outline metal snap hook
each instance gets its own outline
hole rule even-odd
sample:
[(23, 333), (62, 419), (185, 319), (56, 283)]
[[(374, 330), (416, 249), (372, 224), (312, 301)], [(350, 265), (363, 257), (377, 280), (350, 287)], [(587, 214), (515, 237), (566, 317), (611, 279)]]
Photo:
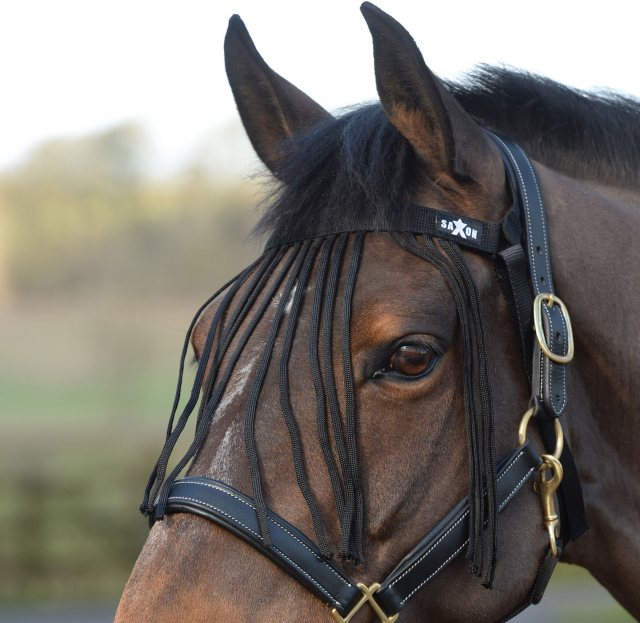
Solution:
[[(548, 533), (552, 554), (557, 557), (558, 553), (557, 541), (559, 528), (559, 518), (555, 506), (554, 496), (563, 479), (563, 469), (559, 460), (552, 455), (545, 454), (541, 457), (543, 461), (539, 469), (540, 473), (540, 479), (534, 483), (534, 489), (540, 496), (543, 514), (543, 520)], [(544, 474), (551, 472), (548, 478)]]

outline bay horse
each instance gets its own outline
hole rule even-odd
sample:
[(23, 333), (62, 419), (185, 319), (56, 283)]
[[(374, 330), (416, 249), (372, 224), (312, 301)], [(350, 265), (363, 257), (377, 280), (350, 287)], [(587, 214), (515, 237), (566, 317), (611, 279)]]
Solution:
[[(464, 525), (460, 546), (401, 602), (400, 621), (493, 621), (507, 618), (538, 594), (557, 558), (587, 568), (635, 618), (640, 618), (640, 244), (640, 103), (624, 96), (578, 92), (543, 78), (501, 68), (482, 67), (463, 84), (444, 83), (429, 70), (409, 33), (389, 16), (367, 2), (361, 8), (373, 38), (375, 74), (380, 101), (335, 117), (266, 65), (237, 15), (230, 20), (225, 46), (227, 72), (242, 121), (257, 153), (275, 181), (258, 231), (270, 237), (263, 256), (203, 304), (190, 329), (182, 358), (191, 344), (199, 362), (193, 389), (178, 418), (178, 390), (164, 448), (150, 479), (142, 510), (155, 521), (118, 605), (116, 623), (152, 621), (395, 621), (398, 616), (384, 607), (384, 590), (419, 568), (425, 557)], [(502, 247), (481, 254), (472, 245), (502, 222), (502, 235), (519, 191), (527, 208), (544, 197), (547, 249), (532, 244), (521, 295), (537, 285), (536, 256), (552, 258), (554, 284), (564, 303), (546, 293), (540, 307), (551, 355), (536, 352), (542, 367), (526, 370), (529, 347), (518, 331), (518, 297), (506, 295), (511, 261)], [(516, 445), (519, 418), (529, 405), (528, 415), (555, 410), (571, 452), (555, 447), (569, 485), (582, 483), (583, 498), (568, 489), (583, 524), (561, 548), (551, 482), (560, 472), (548, 447), (540, 468), (531, 467), (502, 500), (500, 479), (521, 459), (500, 462)], [(565, 332), (570, 310), (576, 354), (572, 364), (550, 363), (556, 331), (544, 321), (555, 309)], [(348, 608), (328, 607), (310, 568), (321, 568), (331, 582), (347, 585), (361, 597)], [(195, 438), (187, 454), (168, 475), (168, 456), (200, 399)], [(516, 456), (545, 447), (544, 428), (531, 427)], [(563, 393), (536, 397), (537, 387), (560, 380)], [(505, 165), (510, 142), (523, 146), (521, 159)], [(285, 555), (284, 546), (310, 559), (309, 568)], [(530, 182), (515, 179), (530, 165)], [(544, 346), (537, 323), (534, 349)], [(209, 504), (196, 488), (218, 496)], [(399, 564), (394, 580), (377, 586)], [(421, 542), (420, 558), (406, 554)], [(529, 318), (521, 335), (533, 335)], [(187, 479), (175, 480), (189, 463)]]

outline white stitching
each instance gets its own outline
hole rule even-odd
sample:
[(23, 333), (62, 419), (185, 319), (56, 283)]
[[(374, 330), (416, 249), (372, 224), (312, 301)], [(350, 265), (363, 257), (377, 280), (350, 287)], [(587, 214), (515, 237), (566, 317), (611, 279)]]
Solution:
[(325, 589), (310, 575), (306, 572), (287, 556), (281, 550), (275, 546), (271, 546), (278, 552), (295, 567), (327, 595), (332, 599), (335, 605), (342, 608), (342, 604), (330, 593)]
[[(543, 240), (545, 247), (545, 263), (547, 270), (549, 283), (548, 284), (549, 289), (552, 290), (552, 276), (549, 262), (548, 239), (547, 241), (546, 219), (543, 214), (541, 221), (543, 232)], [(523, 156), (526, 163), (531, 172), (539, 202), (542, 207), (543, 203), (539, 187), (536, 174), (532, 166), (529, 158), (524, 153), (521, 147), (518, 144), (517, 147)]]
[[(416, 561), (397, 578), (389, 584), (389, 588), (393, 586), (418, 565), (430, 554), (466, 516), (469, 512), (468, 508), (463, 514), (432, 546)], [(524, 452), (522, 450), (518, 455), (502, 474), (498, 478), (497, 482), (499, 482), (518, 461), (523, 456)]]
[(522, 485), (530, 476), (535, 470), (537, 468), (532, 467), (523, 477), (514, 488), (512, 491), (502, 503), (499, 508), (501, 510), (505, 507)]
[[(530, 227), (531, 219), (529, 205), (529, 201), (526, 188), (521, 170), (512, 152), (506, 144), (497, 135), (496, 138), (500, 143), (509, 155), (521, 181), (521, 186), (525, 202), (525, 213), (527, 218), (527, 222)], [(532, 270), (534, 273), (534, 287), (537, 293), (539, 293), (538, 284), (538, 278), (536, 270), (536, 266), (535, 261), (531, 263)], [(527, 240), (531, 257), (535, 257), (533, 254), (533, 247), (531, 237), (527, 235)], [(546, 240), (545, 242), (545, 251), (546, 249)]]
[(179, 500), (195, 502), (199, 504), (202, 504), (216, 511), (235, 522), (237, 524), (241, 526), (261, 540), (262, 540), (262, 536), (253, 530), (238, 519), (215, 506), (203, 501), (198, 500), (198, 499), (186, 496), (170, 496), (168, 499), (169, 501), (174, 500)]
[(498, 482), (512, 469), (520, 458), (524, 455), (524, 451), (522, 450), (513, 461), (498, 478), (497, 481)]
[[(543, 214), (541, 221), (543, 232), (543, 241), (545, 248), (545, 264), (547, 269), (548, 279), (548, 290), (553, 292), (552, 277), (549, 260), (548, 241), (548, 236), (546, 226), (546, 219)], [(526, 163), (532, 174), (539, 202), (542, 207), (543, 203), (538, 183), (537, 177), (529, 159), (524, 153), (521, 147), (518, 144), (517, 147), (523, 156)], [(562, 378), (560, 382), (563, 393), (563, 402), (560, 411), (566, 407), (566, 369), (563, 365), (560, 370)], [(549, 387), (551, 391), (551, 377), (554, 364), (549, 360)], [(554, 397), (552, 394), (551, 399), (552, 407), (557, 416), (559, 410), (555, 408)], [(566, 325), (563, 314), (560, 314), (563, 325), (564, 334), (566, 335)], [(553, 329), (550, 314), (548, 314), (552, 335)]]
[[(428, 582), (461, 551), (468, 544), (468, 538), (462, 545), (420, 584), (400, 602), (401, 607), (419, 590)], [(532, 467), (518, 483), (502, 503), (499, 508), (502, 510), (520, 488), (524, 482), (528, 479), (533, 471), (535, 471), (535, 467)], [(503, 473), (505, 473), (513, 466), (512, 465)], [(522, 456), (522, 452), (518, 457)], [(394, 584), (390, 584), (391, 587)], [(399, 577), (396, 581), (400, 579)]]
[(539, 390), (538, 395), (543, 397), (544, 377), (544, 357), (542, 352), (540, 349), (539, 356)]
[[(548, 366), (547, 385), (549, 389), (550, 393), (550, 400), (552, 409), (557, 416), (557, 413), (554, 402), (553, 392), (551, 384), (551, 380), (553, 368), (553, 363), (547, 356), (548, 362)], [(551, 314), (549, 310), (545, 308), (544, 310), (548, 320), (549, 324), (549, 348), (553, 344), (554, 334), (553, 324)], [(541, 383), (541, 390), (542, 388), (542, 381)], [(540, 336), (544, 339), (544, 336)], [(541, 355), (541, 361), (543, 358)]]
[[(548, 358), (548, 385), (551, 393), (550, 400), (553, 411), (557, 415), (566, 407), (566, 368), (563, 364), (559, 369), (562, 377), (560, 384), (562, 389), (563, 399), (562, 405), (559, 409), (555, 407), (554, 397), (552, 389), (552, 372), (555, 366), (551, 360)], [(543, 308), (547, 316), (550, 328), (549, 332), (550, 334), (549, 344), (553, 343), (554, 335), (553, 323), (551, 314), (547, 308), (543, 306)], [(560, 317), (562, 324), (563, 335), (567, 335), (566, 323), (563, 315), (561, 312)], [(541, 357), (540, 391), (542, 395), (543, 387), (542, 383), (543, 377), (542, 369), (543, 359), (542, 352)]]
[[(525, 201), (525, 206), (527, 221), (530, 227), (531, 220), (528, 197), (524, 183), (523, 177), (518, 164), (508, 146), (497, 135), (496, 138), (501, 144), (510, 156), (520, 178)], [(545, 262), (548, 278), (548, 290), (553, 290), (551, 270), (549, 260), (549, 255), (546, 224), (546, 220), (543, 215), (541, 221), (543, 232), (542, 238), (545, 249)], [(536, 174), (530, 161), (519, 145), (516, 145), (528, 167), (531, 172), (540, 205), (542, 206), (542, 198)], [(561, 383), (563, 395), (563, 402), (560, 411), (566, 407), (566, 370), (563, 365), (561, 369), (562, 378)], [(534, 274), (534, 287), (537, 294), (540, 294), (541, 289), (536, 270), (536, 264), (533, 260), (531, 267)], [(550, 360), (549, 365), (549, 387), (551, 390), (551, 375), (553, 364)], [(531, 237), (527, 237), (531, 256), (534, 257)], [(552, 409), (557, 416), (559, 410), (556, 409), (552, 394), (551, 399)], [(541, 372), (540, 376), (541, 388), (542, 394), (542, 384), (544, 376), (542, 369), (542, 355), (541, 358)], [(563, 327), (566, 336), (566, 328), (564, 318), (562, 317)], [(551, 326), (551, 320), (549, 316), (549, 321)]]
[(434, 570), (430, 576), (429, 576), (408, 595), (400, 602), (400, 606), (403, 606), (406, 602), (409, 599), (429, 581), (461, 551), (468, 543), (468, 538), (458, 549), (435, 570)]
[[(269, 521), (281, 529), (299, 543), (313, 555), (320, 562), (345, 584), (351, 588), (353, 588), (351, 584), (347, 581), (319, 556), (301, 540), (292, 533), (285, 527), (271, 517), (268, 517)], [(235, 499), (255, 511), (255, 507), (238, 496), (220, 487), (213, 484), (200, 482), (187, 479), (182, 479), (174, 483), (175, 485), (182, 484), (189, 484), (211, 488), (227, 495)]]
[[(414, 563), (397, 578), (389, 584), (389, 588), (393, 586), (424, 560), (448, 535), (469, 513), (469, 510), (466, 510), (463, 514), (424, 554)], [(464, 543), (468, 542), (468, 540)]]
[[(562, 380), (561, 384), (563, 393), (563, 402), (560, 411), (564, 409), (566, 405), (566, 366), (562, 364), (561, 368)], [(563, 312), (560, 316), (563, 327), (563, 335), (568, 337), (568, 332)], [(568, 350), (568, 343), (567, 348)]]
[[(213, 505), (198, 499), (186, 496), (170, 496), (167, 500), (187, 501), (206, 506), (207, 507), (223, 515), (235, 523), (241, 526), (249, 532), (253, 534), (261, 540), (263, 540), (261, 536), (245, 524), (226, 512)], [(277, 551), (288, 561), (302, 573), (338, 606), (341, 606), (340, 602), (326, 589), (316, 580), (301, 568), (277, 547), (273, 545), (271, 546)], [(191, 482), (188, 484), (205, 484)]]

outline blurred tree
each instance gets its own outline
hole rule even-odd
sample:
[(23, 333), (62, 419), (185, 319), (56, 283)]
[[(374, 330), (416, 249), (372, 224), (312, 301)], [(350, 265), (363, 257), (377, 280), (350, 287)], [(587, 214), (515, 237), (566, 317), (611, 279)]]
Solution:
[(76, 139), (52, 140), (39, 147), (25, 164), (3, 175), (0, 180), (7, 260), (14, 287), (56, 287), (67, 264), (78, 258), (78, 252), (98, 243), (116, 229), (125, 227), (136, 219), (140, 210), (140, 190), (146, 145), (143, 131), (135, 124), (124, 124), (98, 134)]
[(151, 179), (145, 175), (148, 146), (144, 131), (135, 124), (128, 123), (87, 137), (49, 141), (36, 150), (23, 165), (0, 176), (0, 222), (6, 241), (0, 240), (0, 297), (8, 298), (9, 284), (20, 295), (35, 295), (100, 288), (139, 290), (143, 293), (150, 280), (164, 292), (185, 291), (185, 270), (195, 279), (202, 275), (213, 275), (215, 279), (228, 276), (225, 270), (217, 271), (218, 259), (231, 253), (241, 265), (256, 252), (242, 248), (242, 240), (250, 229), (252, 219), (247, 208), (254, 198), (254, 190), (234, 178), (231, 182), (213, 178), (203, 166), (192, 165), (189, 171), (169, 179)]
[(0, 308), (8, 303), (13, 297), (13, 287), (10, 280), (9, 261), (9, 253), (8, 248), (9, 242), (7, 216), (6, 206), (2, 196), (2, 192), (0, 187)]
[(160, 179), (147, 176), (147, 144), (144, 132), (132, 123), (83, 137), (46, 142), (20, 166), (0, 174), (0, 302), (13, 294), (12, 305), (0, 306), (0, 486), (0, 620), (3, 601), (111, 597), (119, 593), (145, 537), (145, 524), (136, 514), (138, 498), (163, 433), (156, 419), (166, 413), (175, 381), (175, 358), (196, 305), (257, 255), (257, 248), (243, 243), (255, 219), (249, 207), (255, 202), (256, 187), (233, 176), (214, 175), (201, 153), (190, 162), (188, 170)]

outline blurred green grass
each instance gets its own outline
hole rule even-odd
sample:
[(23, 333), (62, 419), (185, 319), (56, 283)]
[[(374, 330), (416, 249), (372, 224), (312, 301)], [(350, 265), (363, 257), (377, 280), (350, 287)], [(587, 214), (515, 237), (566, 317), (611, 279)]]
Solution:
[[(34, 310), (24, 303), (0, 314), (0, 338), (5, 356), (13, 352), (0, 371), (3, 434), (0, 439), (0, 601), (68, 600), (115, 597), (120, 591), (146, 536), (147, 524), (136, 511), (147, 474), (157, 455), (171, 400), (181, 336), (177, 329), (168, 335), (163, 329), (174, 317), (149, 304), (148, 315), (156, 319), (129, 335), (124, 331), (132, 315), (125, 302), (110, 306), (111, 326), (104, 327), (99, 311), (103, 306), (74, 301), (75, 313), (83, 316), (81, 326), (56, 306)], [(53, 352), (44, 344), (29, 352), (40, 358), (38, 374), (31, 374), (23, 349), (25, 332), (21, 330), (25, 317), (67, 337), (66, 347)], [(95, 363), (76, 371), (73, 360), (85, 349), (96, 347)], [(101, 324), (101, 339), (91, 346), (82, 340), (82, 326)], [(187, 325), (191, 309), (185, 304), (182, 314)]]

